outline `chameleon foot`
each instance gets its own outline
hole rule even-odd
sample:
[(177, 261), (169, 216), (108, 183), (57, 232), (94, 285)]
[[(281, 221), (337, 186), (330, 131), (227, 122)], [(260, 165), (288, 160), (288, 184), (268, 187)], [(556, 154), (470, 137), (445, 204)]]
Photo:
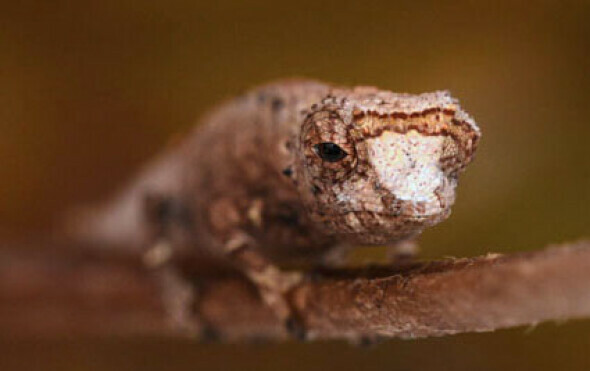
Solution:
[(404, 263), (411, 262), (416, 256), (418, 252), (419, 248), (417, 242), (414, 240), (404, 240), (395, 244), (387, 246), (386, 255), (388, 263)]
[(298, 272), (282, 272), (273, 266), (269, 266), (261, 272), (254, 273), (249, 275), (251, 280), (258, 286), (262, 299), (271, 309), (280, 321), (283, 323), (286, 330), (294, 339), (301, 340), (305, 340), (306, 336), (306, 332), (303, 323), (294, 312), (287, 299), (287, 294), (295, 287), (303, 281), (303, 275)]
[(285, 328), (291, 337), (296, 340), (303, 341), (307, 340), (307, 331), (302, 321), (298, 317), (292, 316), (285, 320), (284, 324)]

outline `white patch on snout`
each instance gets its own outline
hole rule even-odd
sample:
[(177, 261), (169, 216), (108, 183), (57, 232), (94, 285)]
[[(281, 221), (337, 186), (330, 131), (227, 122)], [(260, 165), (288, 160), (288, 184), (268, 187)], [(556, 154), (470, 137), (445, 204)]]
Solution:
[(433, 203), (437, 201), (434, 191), (443, 184), (444, 176), (439, 164), (444, 137), (440, 136), (426, 136), (412, 130), (404, 134), (386, 131), (378, 137), (367, 140), (370, 161), (378, 176), (380, 183), (398, 198), (405, 201)]

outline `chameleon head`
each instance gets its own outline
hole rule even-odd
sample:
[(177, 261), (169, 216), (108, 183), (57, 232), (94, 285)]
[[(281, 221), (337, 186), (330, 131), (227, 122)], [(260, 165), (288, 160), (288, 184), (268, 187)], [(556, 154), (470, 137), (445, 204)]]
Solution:
[(302, 127), (295, 170), (298, 180), (298, 188), (311, 220), (328, 233), (361, 243), (385, 244), (412, 237), (449, 216), (459, 175), (472, 160), (480, 135), (479, 128), (447, 92), (437, 92), (418, 95), (397, 94), (372, 88), (358, 88), (354, 90), (335, 90), (307, 115)]

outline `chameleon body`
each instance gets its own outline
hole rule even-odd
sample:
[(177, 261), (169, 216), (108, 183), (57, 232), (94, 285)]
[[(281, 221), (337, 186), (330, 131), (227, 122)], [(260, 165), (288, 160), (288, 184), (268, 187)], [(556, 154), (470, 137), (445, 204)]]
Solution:
[(415, 95), (394, 93), (371, 87), (344, 88), (309, 80), (286, 80), (258, 87), (221, 105), (210, 113), (184, 140), (168, 150), (154, 163), (147, 167), (125, 192), (100, 211), (78, 221), (77, 230), (96, 241), (112, 242), (145, 247), (164, 240), (173, 251), (194, 251), (230, 262), (250, 278), (281, 317), (289, 317), (288, 309), (277, 298), (297, 280), (276, 268), (295, 261), (320, 261), (329, 251), (356, 244), (379, 244), (392, 245), (413, 239), (425, 229), (447, 218), (454, 200), (458, 176), (473, 158), (480, 136), (480, 130), (470, 116), (461, 109), (457, 101), (444, 91)]

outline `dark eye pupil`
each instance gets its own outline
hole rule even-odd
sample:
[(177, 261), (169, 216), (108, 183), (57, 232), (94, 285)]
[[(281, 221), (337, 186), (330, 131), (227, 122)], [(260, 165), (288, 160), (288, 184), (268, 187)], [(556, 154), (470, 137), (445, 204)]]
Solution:
[(318, 155), (324, 160), (331, 162), (336, 162), (342, 160), (347, 154), (342, 148), (335, 144), (330, 142), (321, 143), (316, 145), (315, 148)]

